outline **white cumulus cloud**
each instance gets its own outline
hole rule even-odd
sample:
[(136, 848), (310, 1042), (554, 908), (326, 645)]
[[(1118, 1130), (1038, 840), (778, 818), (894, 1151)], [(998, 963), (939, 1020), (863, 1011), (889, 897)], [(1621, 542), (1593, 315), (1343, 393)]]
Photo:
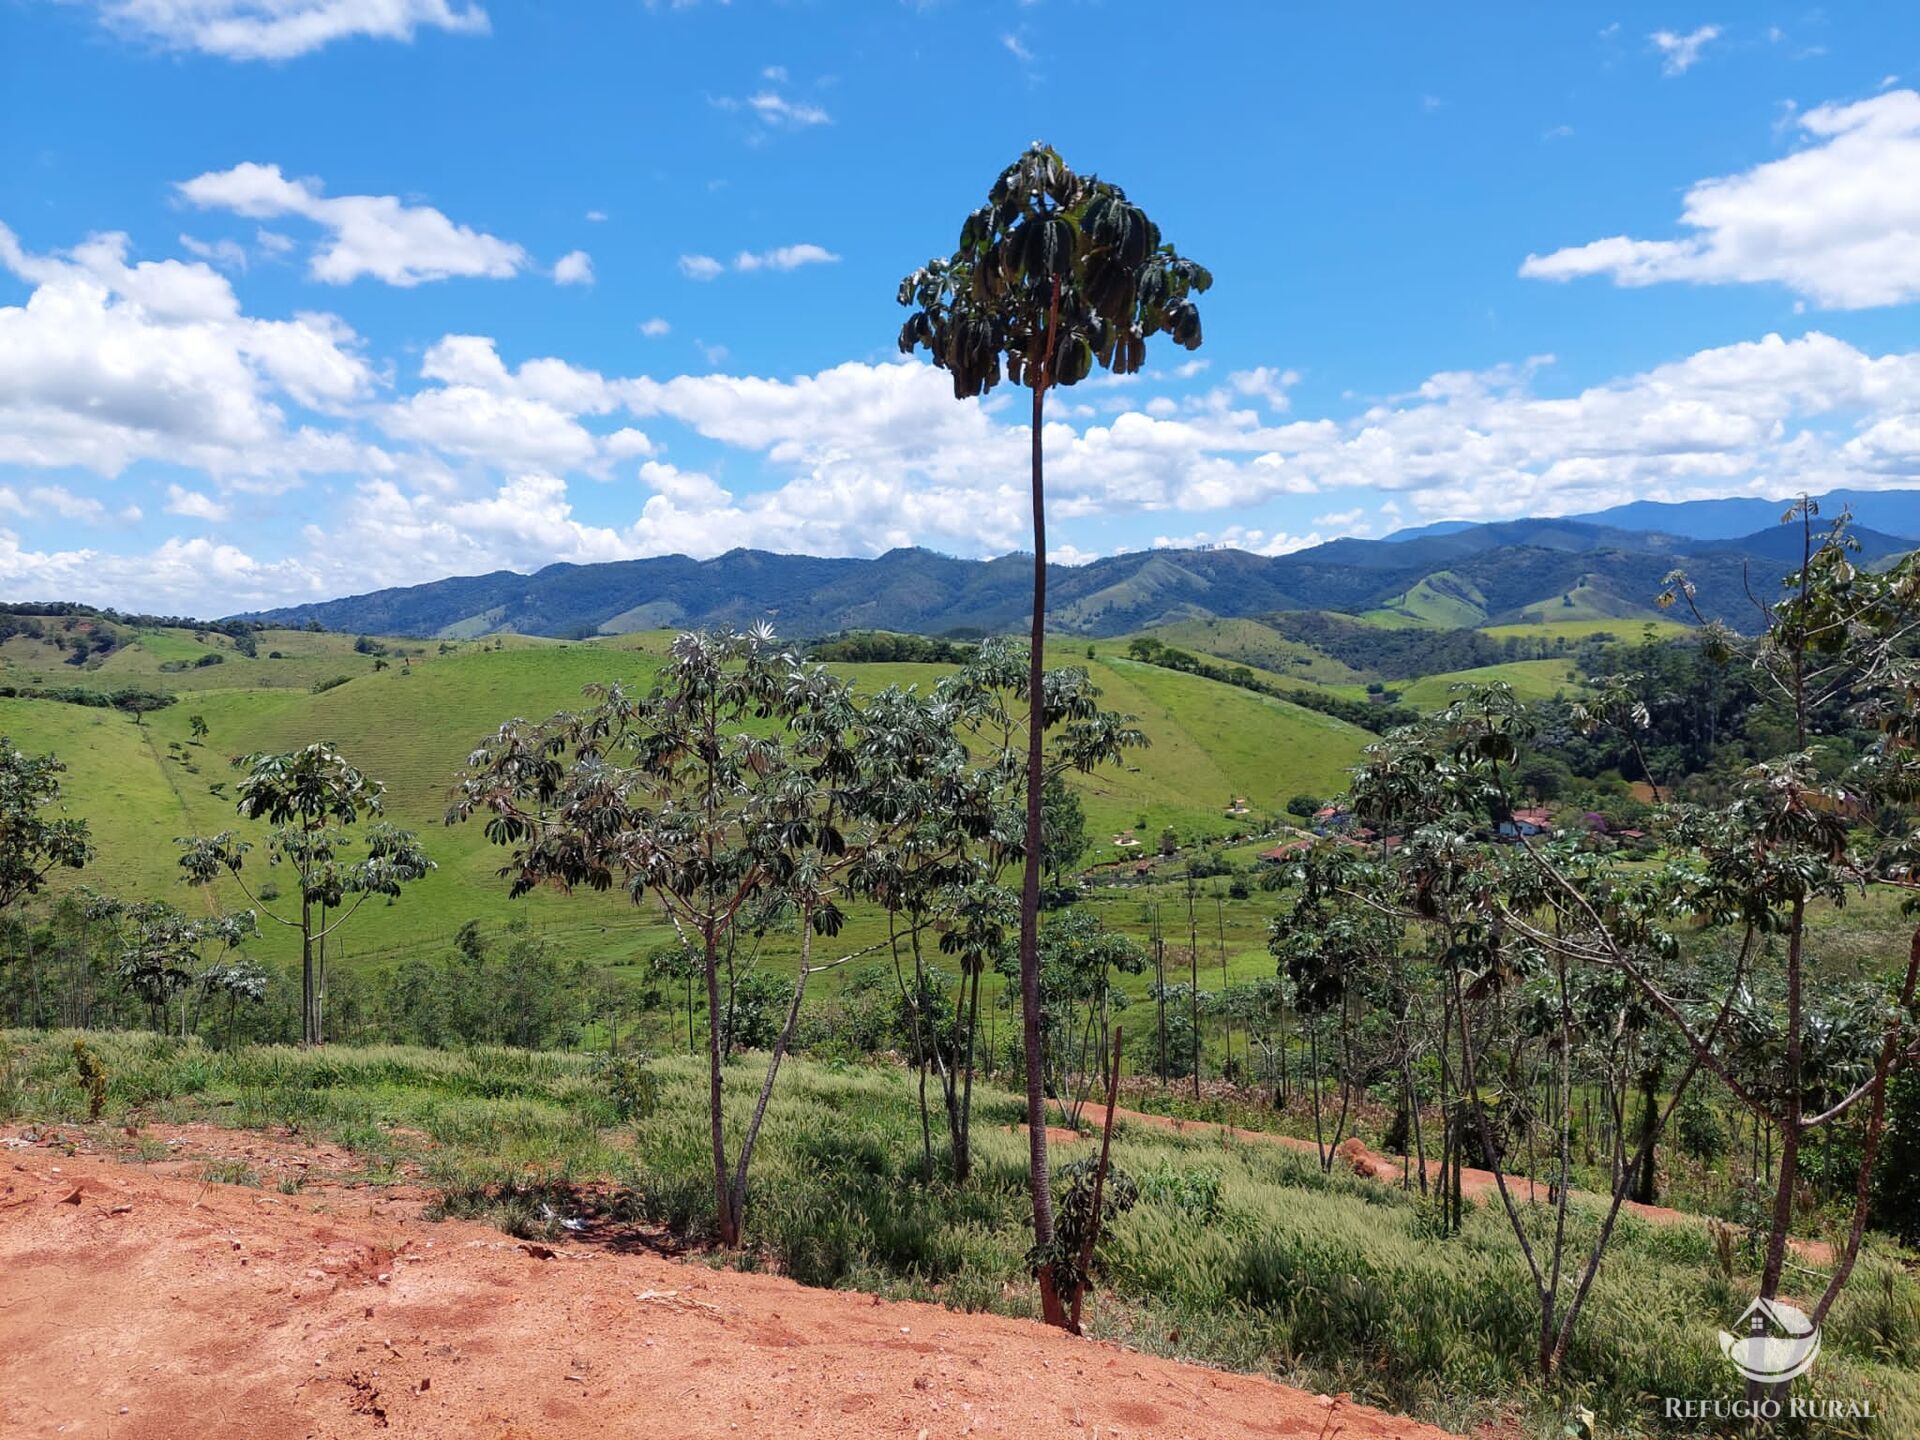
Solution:
[(489, 30), (488, 15), (478, 4), (455, 5), (446, 0), (90, 0), (104, 22), (116, 30), (180, 49), (189, 49), (237, 60), (283, 60), (302, 55), (338, 40), (363, 37), (409, 42), (420, 28), (481, 35)]
[(126, 235), (95, 235), (62, 256), (33, 254), (0, 224), (0, 264), (34, 287), (24, 305), (0, 307), (0, 464), (85, 468), (111, 477), (139, 460), (165, 461), (216, 475), (284, 480), (320, 470), (379, 467), (383, 457), (321, 421), (295, 426), (287, 418), (288, 405), (333, 415), (369, 396), (376, 383), (353, 332), (335, 317), (313, 313), (275, 321), (245, 316), (227, 278), (201, 262), (129, 261)]
[(779, 271), (790, 271), (809, 264), (838, 263), (840, 256), (816, 244), (803, 243), (779, 247), (761, 252), (741, 252), (735, 259), (734, 266), (738, 271), (749, 272), (763, 269)]
[(433, 207), (405, 204), (396, 196), (324, 196), (316, 181), (286, 179), (279, 166), (248, 163), (201, 175), (177, 185), (181, 197), (199, 208), (224, 210), (252, 219), (271, 219), (291, 215), (305, 218), (326, 230), (329, 236), (309, 260), (312, 279), (342, 285), (368, 275), (401, 288), (454, 277), (506, 278), (516, 274), (529, 263), (523, 247), (457, 223)]
[[(0, 595), (53, 595), (208, 614), (478, 571), (678, 552), (706, 556), (742, 545), (815, 554), (868, 554), (910, 543), (981, 556), (1028, 544), (1026, 411), (1007, 397), (956, 403), (947, 377), (922, 361), (848, 362), (800, 375), (604, 373), (554, 355), (507, 358), (490, 336), (446, 334), (413, 365), (366, 356), (364, 343), (334, 317), (246, 315), (226, 275), (197, 260), (137, 260), (124, 236), (95, 236), (59, 254), (34, 253), (0, 229), (0, 261), (28, 285), (27, 299), (0, 314)], [(1272, 555), (1379, 522), (1575, 513), (1633, 498), (1905, 486), (1920, 480), (1920, 346), (1876, 352), (1812, 330), (1713, 347), (1597, 385), (1562, 386), (1543, 357), (1472, 372), (1439, 372), (1386, 399), (1302, 415), (1288, 368), (1250, 366), (1197, 396), (1174, 387), (1197, 376), (1169, 362), (1121, 384), (1091, 384), (1052, 407), (1045, 432), (1056, 549), (1077, 558), (1128, 543), (1112, 526), (1146, 515), (1163, 544), (1228, 544)], [(138, 550), (67, 537), (72, 522), (111, 529), (143, 507), (199, 531)], [(276, 523), (239, 529), (239, 492), (276, 490)], [(91, 470), (106, 486), (63, 488), (61, 470)]]
[(1522, 276), (1561, 281), (1604, 274), (1625, 287), (1679, 280), (1707, 284), (1777, 282), (1825, 308), (1850, 309), (1905, 303), (1920, 297), (1920, 185), (1920, 92), (1897, 89), (1853, 104), (1819, 106), (1794, 117), (1809, 142), (1804, 149), (1735, 175), (1701, 181), (1687, 192), (1681, 221), (1694, 232), (1677, 239), (1641, 239), (1618, 235), (1525, 259)]
[[(723, 96), (714, 98), (711, 103), (718, 109), (742, 112), (752, 116), (768, 129), (799, 130), (832, 123), (832, 117), (825, 108), (815, 103), (792, 99), (773, 89), (765, 89), (744, 97)], [(771, 79), (775, 71), (768, 71), (767, 77)], [(785, 72), (778, 72), (783, 80)]]
[(225, 521), (230, 515), (230, 507), (206, 494), (183, 487), (176, 483), (169, 483), (166, 513), (213, 522)]
[(1656, 31), (1649, 36), (1649, 41), (1662, 56), (1662, 72), (1670, 77), (1682, 75), (1696, 64), (1706, 46), (1720, 37), (1723, 32), (1718, 25), (1706, 24), (1684, 34), (1668, 30)]

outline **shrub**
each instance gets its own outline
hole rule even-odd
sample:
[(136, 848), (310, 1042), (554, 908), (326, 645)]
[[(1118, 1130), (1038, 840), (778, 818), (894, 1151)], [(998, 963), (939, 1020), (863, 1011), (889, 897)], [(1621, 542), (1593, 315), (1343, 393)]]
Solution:
[(1698, 1160), (1712, 1160), (1724, 1153), (1728, 1142), (1727, 1128), (1719, 1112), (1706, 1097), (1691, 1089), (1683, 1098), (1674, 1118), (1676, 1143), (1684, 1153)]
[(600, 1056), (595, 1065), (595, 1076), (611, 1104), (615, 1115), (623, 1122), (643, 1120), (653, 1115), (658, 1102), (659, 1084), (646, 1056), (636, 1050)]
[(1214, 1167), (1178, 1168), (1164, 1158), (1153, 1168), (1143, 1173), (1138, 1184), (1140, 1198), (1147, 1203), (1178, 1210), (1202, 1224), (1210, 1223), (1220, 1216), (1224, 1175)]
[(105, 1068), (83, 1039), (76, 1038), (72, 1043), (72, 1054), (75, 1067), (87, 1095), (89, 1121), (98, 1122), (101, 1117), (107, 1094), (108, 1082)]

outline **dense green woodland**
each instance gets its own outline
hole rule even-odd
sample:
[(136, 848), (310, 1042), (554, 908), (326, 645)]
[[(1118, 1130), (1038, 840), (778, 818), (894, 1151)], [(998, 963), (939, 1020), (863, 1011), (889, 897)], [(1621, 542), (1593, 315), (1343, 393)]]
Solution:
[[(1133, 1326), (1194, 1333), (1185, 1353), (1340, 1382), (1413, 1412), (1466, 1423), (1472, 1384), (1444, 1346), (1498, 1342), (1504, 1380), (1544, 1417), (1582, 1396), (1625, 1430), (1651, 1423), (1630, 1397), (1657, 1376), (1599, 1358), (1662, 1255), (1729, 1293), (1790, 1294), (1824, 1320), (1841, 1370), (1897, 1409), (1917, 1402), (1893, 1377), (1920, 1360), (1920, 1306), (1897, 1243), (1920, 1243), (1920, 1061), (1916, 1061), (1914, 881), (1920, 570), (1907, 558), (1876, 569), (1806, 516), (1803, 560), (1753, 637), (1712, 624), (1692, 580), (1675, 581), (1668, 618), (1477, 631), (1296, 615), (1056, 643), (1046, 681), (1036, 1052), (1023, 1032), (1017, 947), (1029, 683), (1021, 647), (851, 630), (790, 650), (761, 632), (419, 641), (48, 609), (9, 614), (0, 652), (0, 1015), (25, 1030), (149, 1031), (171, 1049), (107, 1042), (101, 1103), (140, 1104), (131, 1075), (160, 1075), (153, 1104), (192, 1094), (171, 1065), (260, 1102), (259, 1044), (414, 1044), (457, 1053), (570, 1050), (611, 1059), (526, 1061), (576, 1078), (595, 1127), (640, 1125), (633, 1202), (691, 1235), (765, 1245), (802, 1278), (885, 1287), (951, 1271), (955, 1303), (990, 1304), (1019, 1250), (925, 1264), (955, 1227), (1018, 1238), (1018, 1190), (1000, 1139), (1030, 1054), (1060, 1123), (1084, 1125), (1110, 1083), (1133, 1105), (1309, 1139), (1306, 1158), (1210, 1173), (1188, 1153), (1122, 1152), (1107, 1229), (1083, 1214), (1091, 1169), (1058, 1174), (1062, 1242), (1040, 1262), (1135, 1298)], [(829, 1094), (832, 1067), (870, 1063), (913, 1119), (869, 1140), (876, 1187), (830, 1246), (802, 1220), (811, 1133), (790, 1092)], [(1392, 1273), (1401, 1244), (1435, 1256), (1408, 1296), (1499, 1281), (1502, 1315), (1452, 1309), (1443, 1346), (1410, 1298), (1373, 1331), (1300, 1308), (1334, 1266)], [(87, 1105), (87, 1075), (34, 1039), (0, 1093), (16, 1113)], [(1348, 1259), (1279, 1237), (1269, 1186), (1322, 1205)], [(523, 1196), (476, 1165), (446, 1203), (525, 1220)], [(1352, 1137), (1403, 1162), (1398, 1184), (1351, 1180), (1335, 1152)], [(1626, 1202), (1673, 1204), (1712, 1222), (1661, 1242)], [(909, 1194), (923, 1235), (897, 1255), (876, 1240)], [(1489, 1168), (1503, 1184), (1472, 1204), (1466, 1173)], [(1193, 1326), (1218, 1302), (1253, 1328)], [(1185, 1274), (1152, 1256), (1189, 1251)]]

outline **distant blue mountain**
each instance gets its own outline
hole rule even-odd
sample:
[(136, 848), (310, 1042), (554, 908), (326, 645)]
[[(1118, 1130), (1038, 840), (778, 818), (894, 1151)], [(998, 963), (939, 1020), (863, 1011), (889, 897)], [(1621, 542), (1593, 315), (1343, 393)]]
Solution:
[(1448, 535), (1473, 528), (1478, 522), (1459, 520), (1443, 520), (1420, 526), (1403, 528), (1382, 537), (1385, 542), (1394, 543), (1427, 537)]
[[(1568, 518), (1626, 530), (1657, 531), (1691, 540), (1736, 540), (1776, 526), (1795, 498), (1736, 497), (1675, 502), (1643, 500)], [(1885, 535), (1920, 537), (1920, 490), (1857, 491), (1839, 490), (1817, 498), (1823, 520), (1832, 518), (1850, 506), (1857, 521)]]
[[(1051, 570), (1049, 624), (1065, 634), (1108, 635), (1209, 616), (1251, 617), (1309, 610), (1357, 612), (1400, 606), (1415, 588), (1463, 597), (1489, 623), (1575, 609), (1585, 616), (1643, 617), (1675, 568), (1697, 581), (1702, 610), (1740, 624), (1752, 624), (1749, 585), (1766, 586), (1797, 566), (1803, 541), (1798, 529), (1778, 524), (1782, 501), (1740, 499), (1666, 504), (1640, 501), (1591, 516), (1427, 525), (1380, 540), (1346, 537), (1283, 556), (1263, 557), (1236, 550), (1148, 550)], [(982, 562), (901, 548), (871, 559), (794, 556), (739, 549), (709, 560), (671, 556), (455, 578), (244, 617), (364, 633), (467, 636), (502, 631), (571, 637), (653, 627), (774, 621), (792, 638), (865, 628), (960, 636), (1017, 631), (1030, 613), (1030, 560), (1013, 554)], [(1834, 516), (1851, 500), (1858, 521), (1854, 533), (1868, 564), (1919, 547), (1920, 490), (1823, 496), (1823, 511)]]

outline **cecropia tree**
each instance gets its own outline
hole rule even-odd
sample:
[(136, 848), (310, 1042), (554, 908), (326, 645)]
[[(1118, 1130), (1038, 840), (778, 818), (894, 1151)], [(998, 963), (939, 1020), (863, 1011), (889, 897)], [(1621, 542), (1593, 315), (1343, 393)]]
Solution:
[[(436, 870), (413, 834), (382, 820), (384, 786), (350, 763), (330, 741), (318, 741), (286, 753), (259, 753), (236, 758), (234, 765), (248, 772), (237, 788), (236, 810), (243, 818), (272, 824), (267, 843), (269, 864), (288, 863), (298, 884), (298, 911), (282, 915), (245, 876), (245, 858), (253, 845), (233, 831), (177, 839), (186, 881), (208, 886), (223, 876), (233, 879), (258, 914), (300, 934), (302, 954), (302, 1038), (305, 1045), (324, 1042), (326, 941), (374, 896), (395, 900), (403, 888)], [(355, 844), (365, 845), (363, 857), (349, 858)]]
[[(489, 840), (513, 848), (503, 872), (517, 897), (541, 886), (624, 890), (636, 905), (657, 901), (696, 958), (707, 996), (709, 1121), (717, 1232), (726, 1247), (741, 1244), (751, 1155), (811, 974), (867, 951), (815, 963), (813, 940), (840, 932), (844, 897), (869, 883), (865, 862), (878, 847), (916, 819), (912, 793), (875, 781), (878, 754), (894, 750), (902, 739), (856, 702), (847, 683), (781, 649), (765, 627), (678, 635), (650, 693), (641, 696), (615, 684), (588, 687), (589, 706), (536, 723), (512, 720), (471, 754), (448, 821), (482, 817)], [(800, 971), (755, 1104), (730, 1165), (724, 1082), (726, 1010), (720, 981), (723, 957), (735, 929), (772, 907), (797, 918)]]
[[(1131, 374), (1144, 367), (1147, 339), (1161, 333), (1189, 351), (1202, 344), (1201, 321), (1193, 295), (1210, 288), (1211, 273), (1163, 242), (1159, 228), (1117, 185), (1072, 171), (1053, 149), (1037, 141), (997, 177), (985, 204), (966, 216), (953, 254), (930, 261), (901, 280), (897, 299), (913, 311), (899, 334), (903, 354), (923, 349), (951, 377), (957, 399), (983, 397), (1004, 377), (1031, 390), (1030, 481), (1034, 559), (1029, 694), (1043, 689), (1046, 576), (1043, 421), (1046, 392), (1080, 382), (1098, 365), (1116, 374)], [(1019, 949), (1030, 1152), (1030, 1179), (1037, 1254), (1049, 1254), (1054, 1237), (1045, 1130), (1037, 944), (1041, 873), (1044, 862), (1044, 716), (1037, 705), (1031, 711), (1026, 772), (1026, 827)], [(1049, 1265), (1041, 1263), (1038, 1277), (1045, 1319), (1063, 1327), (1070, 1322)]]
[(53, 755), (30, 755), (16, 747), (11, 740), (0, 735), (0, 912), (39, 893), (55, 868), (81, 869), (95, 854), (85, 820), (61, 816), (61, 775), (67, 767)]

